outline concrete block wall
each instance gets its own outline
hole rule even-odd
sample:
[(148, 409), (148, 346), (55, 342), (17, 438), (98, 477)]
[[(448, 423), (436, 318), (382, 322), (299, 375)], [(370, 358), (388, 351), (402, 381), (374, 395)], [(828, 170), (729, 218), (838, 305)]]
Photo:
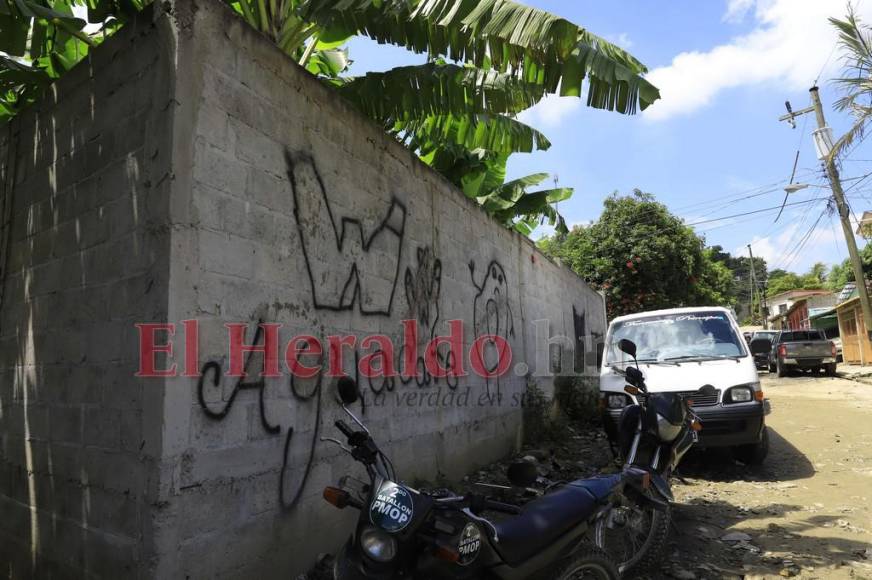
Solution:
[[(517, 448), (522, 434), (521, 396), (530, 380), (550, 394), (553, 380), (535, 359), (543, 322), (547, 336), (564, 335), (588, 345), (606, 330), (602, 298), (573, 274), (545, 259), (529, 241), (495, 224), (479, 208), (248, 27), (217, 0), (179, 0), (168, 14), (145, 14), (62, 81), (34, 111), (20, 118), (0, 141), (4, 160), (14, 142), (16, 163), (3, 163), (4, 198), (14, 198), (0, 325), (1, 500), (16, 516), (0, 523), (11, 576), (26, 577), (35, 570), (100, 577), (285, 578), (308, 567), (319, 552), (335, 550), (348, 534), (354, 514), (337, 511), (319, 499), (323, 487), (344, 475), (363, 473), (348, 457), (320, 441), (340, 415), (332, 378), (259, 378), (263, 357), (252, 355), (244, 380), (228, 376), (227, 323), (247, 323), (246, 342), (254, 342), (257, 322), (281, 323), (280, 348), (295, 335), (387, 335), (400, 344), (403, 319), (420, 322), (419, 357), (428, 338), (446, 333), (449, 319), (464, 322), (463, 350), (489, 331), (505, 338), (513, 352), (512, 372), (496, 380), (475, 376), (359, 381), (367, 405), (357, 407), (405, 480), (460, 476)], [(199, 321), (199, 356), (191, 377), (137, 378), (136, 322), (180, 322)], [(355, 360), (373, 351), (359, 345), (345, 350), (345, 371), (355, 375)], [(173, 361), (159, 356), (158, 367), (183, 363), (181, 325)]]
[(148, 401), (162, 393), (133, 376), (139, 363), (134, 322), (166, 318), (169, 246), (166, 179), (170, 165), (171, 117), (165, 110), (173, 92), (167, 38), (171, 27), (153, 22), (148, 12), (47, 90), (39, 103), (0, 128), (0, 204), (9, 220), (0, 231), (0, 287), (0, 575), (11, 578), (136, 577), (148, 559), (160, 448), (161, 417), (150, 416)]

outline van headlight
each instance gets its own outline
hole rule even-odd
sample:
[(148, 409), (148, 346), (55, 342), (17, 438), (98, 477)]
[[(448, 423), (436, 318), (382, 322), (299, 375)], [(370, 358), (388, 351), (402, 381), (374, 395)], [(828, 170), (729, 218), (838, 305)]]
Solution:
[(728, 390), (724, 398), (724, 403), (745, 403), (754, 401), (756, 397), (754, 392), (760, 389), (760, 383), (751, 383), (751, 384), (736, 386)]
[(609, 394), (607, 397), (607, 405), (609, 409), (619, 409), (623, 408), (627, 406), (627, 396), (623, 394)]
[(397, 545), (395, 539), (386, 532), (370, 526), (363, 529), (360, 535), (360, 545), (365, 554), (370, 558), (378, 562), (389, 562), (395, 558), (397, 551)]

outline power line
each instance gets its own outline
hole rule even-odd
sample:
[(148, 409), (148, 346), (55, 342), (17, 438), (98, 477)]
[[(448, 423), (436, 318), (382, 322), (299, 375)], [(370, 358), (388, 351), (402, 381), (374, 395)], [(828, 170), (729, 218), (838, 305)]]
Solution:
[[(757, 214), (769, 211), (774, 211), (779, 209), (783, 206), (772, 206), (774, 207), (764, 208), (747, 212), (725, 216), (718, 218), (685, 224), (686, 226), (691, 227), (696, 225), (729, 219), (736, 217), (740, 217)], [(820, 200), (818, 199), (812, 199), (785, 204), (785, 207), (788, 207), (813, 203)]]

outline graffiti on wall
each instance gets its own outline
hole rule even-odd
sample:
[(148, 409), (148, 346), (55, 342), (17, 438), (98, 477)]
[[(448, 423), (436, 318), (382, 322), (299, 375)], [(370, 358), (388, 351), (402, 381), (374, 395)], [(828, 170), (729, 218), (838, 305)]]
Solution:
[[(221, 421), (229, 415), (239, 393), (246, 390), (257, 390), (262, 431), (268, 434), (278, 436), (283, 431), (281, 426), (270, 421), (267, 416), (265, 397), (266, 382), (264, 378), (259, 376), (260, 372), (251, 369), (254, 352), (249, 350), (245, 360), (242, 376), (238, 377), (229, 395), (225, 400), (221, 395), (223, 391), (221, 381), (223, 374), (222, 365), (216, 361), (207, 361), (201, 369), (197, 384), (197, 400), (203, 411), (210, 419)], [(304, 468), (294, 491), (288, 491), (286, 481), (289, 466), (291, 445), (295, 432), (294, 427), (289, 425), (286, 429), (282, 464), (279, 476), (279, 495), (280, 505), (285, 509), (289, 510), (297, 504), (301, 496), (313, 465), (315, 454), (315, 447), (321, 427), (321, 404), (322, 378), (320, 373), (316, 378), (313, 386), (307, 391), (302, 388), (292, 374), (290, 378), (290, 391), (297, 404), (313, 402), (315, 409), (315, 424)], [(206, 391), (207, 385), (217, 392), (219, 400), (223, 399), (223, 404), (215, 405), (207, 402)], [(252, 344), (257, 345), (261, 344), (263, 319), (259, 319)], [(256, 372), (259, 377), (256, 381), (248, 379)]]
[[(425, 349), (427, 344), (436, 337), (440, 318), (440, 300), (442, 280), (442, 263), (429, 246), (417, 248), (415, 265), (407, 267), (404, 278), (406, 299), (408, 307), (408, 319), (415, 320), (421, 329), (427, 332), (418, 336), (415, 376), (399, 376), (404, 385), (409, 384), (414, 379), (418, 387), (426, 387), (440, 382), (440, 377), (431, 375), (425, 364)], [(456, 354), (442, 344), (436, 353), (437, 362), (443, 368), (447, 369), (446, 382), (450, 389), (457, 389), (458, 379), (456, 371)], [(405, 345), (398, 350), (398, 363), (404, 360)]]
[(311, 288), (313, 303), (316, 309), (338, 311), (351, 310), (356, 306), (361, 314), (390, 316), (392, 309), (395, 291), (399, 275), (407, 209), (397, 198), (392, 198), (378, 224), (370, 231), (366, 232), (362, 220), (343, 216), (338, 222), (320, 174), (312, 158), (306, 154), (285, 152), (294, 205), (293, 213), (299, 232), (301, 247)]
[[(365, 228), (363, 220), (347, 217), (340, 218), (312, 158), (306, 154), (286, 151), (287, 173), (293, 197), (293, 211), (313, 304), (316, 310), (335, 312), (357, 312), (365, 316), (393, 317), (395, 296), (402, 264), (407, 212), (406, 206), (396, 198), (391, 199), (373, 228)], [(295, 439), (294, 425), (282, 426), (271, 414), (265, 394), (266, 384), (259, 371), (251, 368), (254, 352), (250, 350), (245, 359), (242, 377), (238, 377), (227, 397), (206, 397), (208, 391), (222, 393), (222, 363), (213, 360), (203, 364), (197, 384), (197, 397), (202, 410), (210, 419), (221, 421), (231, 413), (238, 395), (244, 391), (257, 391), (261, 429), (269, 436), (285, 436), (279, 482), (279, 497), (282, 508), (291, 509), (300, 501), (314, 462), (318, 438), (321, 430), (324, 382), (322, 372), (304, 381), (290, 373), (288, 387), (295, 404), (311, 407), (315, 420), (310, 440), (305, 441), (305, 454), (301, 471), (294, 474), (295, 485), (290, 484), (292, 472), (292, 445)], [(404, 270), (403, 287), (407, 310), (402, 314), (419, 324), (415, 371), (411, 376), (368, 377), (368, 387), (375, 396), (395, 389), (398, 383), (407, 385), (414, 381), (421, 389), (439, 383), (441, 378), (433, 375), (426, 369), (424, 346), (436, 337), (442, 320), (441, 303), (443, 263), (430, 246), (420, 246)], [(472, 289), (472, 315), (475, 338), (493, 333), (507, 340), (514, 337), (514, 322), (505, 270), (498, 261), (492, 260), (484, 270), (477, 270), (474, 261), (468, 265)], [(448, 371), (443, 378), (450, 389), (457, 389), (459, 381), (456, 371), (457, 354), (451, 351), (448, 344), (441, 344), (436, 353), (439, 365)], [(501, 353), (493, 343), (483, 357), (489, 371), (494, 371)], [(360, 353), (355, 346), (353, 350), (354, 369), (351, 373), (360, 383), (359, 369)], [(264, 335), (259, 318), (252, 345), (260, 345)], [(499, 393), (499, 378), (486, 378), (486, 388), (489, 395), (493, 383)], [(405, 359), (404, 346), (395, 353), (397, 369)]]
[[(483, 358), (486, 369), (490, 372), (496, 370), (499, 360), (508, 354), (508, 339), (514, 337), (514, 321), (509, 299), (508, 285), (505, 269), (497, 260), (492, 260), (481, 274), (477, 275), (475, 262), (471, 261), (468, 266), (471, 280), (476, 292), (473, 302), (473, 326), (476, 339), (485, 335), (495, 335), (506, 339), (506, 343), (501, 348), (490, 342), (485, 350)], [(486, 385), (489, 394), (491, 382), (495, 384), (497, 397), (500, 393), (500, 381), (498, 377), (494, 379), (486, 379)]]

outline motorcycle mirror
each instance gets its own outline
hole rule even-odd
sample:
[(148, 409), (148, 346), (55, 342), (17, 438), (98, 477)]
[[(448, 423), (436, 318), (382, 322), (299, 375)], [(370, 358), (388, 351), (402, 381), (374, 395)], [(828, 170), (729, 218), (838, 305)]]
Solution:
[(358, 400), (358, 390), (356, 382), (349, 377), (343, 376), (338, 379), (337, 384), (337, 388), (340, 399), (344, 405), (350, 405), (354, 403)]
[(538, 470), (535, 464), (528, 461), (516, 461), (509, 465), (507, 472), (507, 476), (512, 486), (525, 488), (534, 484), (538, 477)]
[(698, 394), (702, 395), (713, 396), (717, 394), (716, 389), (712, 385), (708, 384), (702, 387), (698, 390)]
[(621, 339), (618, 343), (618, 347), (621, 351), (635, 359), (636, 358), (637, 348), (636, 344), (632, 341), (627, 339)]

